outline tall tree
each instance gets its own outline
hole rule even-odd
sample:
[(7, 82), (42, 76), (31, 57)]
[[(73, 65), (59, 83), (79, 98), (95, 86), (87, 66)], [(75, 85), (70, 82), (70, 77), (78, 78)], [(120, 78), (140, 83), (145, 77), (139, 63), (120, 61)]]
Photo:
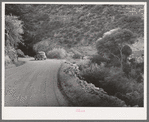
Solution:
[(121, 70), (123, 69), (123, 65), (124, 55), (128, 55), (129, 53), (129, 52), (127, 53), (128, 50), (124, 49), (127, 48), (127, 49), (129, 48), (125, 46), (131, 44), (135, 43), (136, 39), (136, 35), (132, 32), (130, 30), (117, 28), (117, 29), (112, 30), (104, 34), (103, 38), (99, 39), (97, 42), (96, 47), (98, 51), (98, 53), (106, 53), (106, 54), (114, 56), (119, 61), (121, 65)]

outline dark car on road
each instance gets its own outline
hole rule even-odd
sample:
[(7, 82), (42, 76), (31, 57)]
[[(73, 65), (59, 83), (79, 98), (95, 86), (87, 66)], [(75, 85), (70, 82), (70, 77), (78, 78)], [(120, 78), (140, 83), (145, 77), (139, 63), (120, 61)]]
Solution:
[(36, 59), (34, 60), (46, 60), (47, 58), (45, 54), (45, 52), (41, 51), (37, 53), (34, 58)]

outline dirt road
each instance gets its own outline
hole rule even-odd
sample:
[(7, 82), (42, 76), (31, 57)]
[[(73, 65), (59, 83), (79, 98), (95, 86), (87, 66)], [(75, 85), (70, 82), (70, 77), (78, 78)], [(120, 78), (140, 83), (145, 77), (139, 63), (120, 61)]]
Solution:
[(26, 61), (27, 62), (23, 65), (18, 67), (7, 69), (5, 71), (5, 106), (67, 106), (68, 104), (67, 100), (65, 100), (65, 99), (59, 90), (57, 84), (57, 73), (60, 66), (61, 62), (60, 60), (49, 60), (51, 59), (36, 61), (32, 58), (23, 58), (18, 60)]

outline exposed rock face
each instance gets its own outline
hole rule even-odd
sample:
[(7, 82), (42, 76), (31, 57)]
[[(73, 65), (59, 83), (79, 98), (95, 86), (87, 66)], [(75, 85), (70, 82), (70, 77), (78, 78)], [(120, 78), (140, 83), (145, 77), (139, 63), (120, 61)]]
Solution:
[(114, 96), (110, 96), (101, 88), (95, 87), (94, 85), (83, 80), (81, 80), (77, 77), (77, 73), (79, 73), (79, 71), (77, 65), (72, 64), (68, 62), (64, 62), (66, 63), (62, 64), (61, 68), (58, 75), (58, 80), (60, 83), (61, 88), (64, 93), (69, 100), (71, 101), (74, 106), (91, 106), (108, 107), (124, 107), (126, 106), (125, 102), (121, 100)]

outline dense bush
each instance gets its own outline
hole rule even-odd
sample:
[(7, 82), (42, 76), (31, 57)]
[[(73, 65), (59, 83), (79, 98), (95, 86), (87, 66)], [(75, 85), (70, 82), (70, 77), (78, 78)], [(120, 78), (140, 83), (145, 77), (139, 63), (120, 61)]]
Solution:
[(67, 52), (62, 48), (54, 48), (54, 49), (47, 52), (47, 58), (53, 59), (54, 58), (59, 59), (63, 59), (67, 56)]
[(132, 54), (132, 49), (127, 45), (125, 45), (122, 50), (122, 53), (127, 57)]
[(110, 94), (113, 95), (118, 92), (125, 94), (129, 92), (132, 92), (132, 87), (134, 84), (133, 82), (126, 77), (123, 76), (125, 75), (119, 74), (115, 74), (117, 75), (110, 76), (105, 78), (104, 83), (102, 85), (103, 89)]
[(118, 27), (127, 28), (134, 32), (138, 34), (140, 36), (145, 34), (143, 32), (144, 28), (143, 30), (144, 26), (143, 20), (140, 16), (136, 15), (132, 15), (134, 16), (125, 16), (119, 19), (116, 23), (118, 25), (120, 26)]
[(45, 51), (45, 52), (50, 49), (51, 49), (50, 46), (50, 44), (51, 40), (43, 40), (45, 41), (41, 41), (35, 44), (34, 44), (33, 48), (35, 52), (41, 51)]
[(114, 96), (109, 96), (111, 95), (106, 94), (102, 88), (98, 88), (96, 87), (91, 83), (87, 83), (86, 81), (78, 79), (77, 77), (71, 77), (70, 72), (70, 67), (74, 67), (70, 65), (72, 64), (64, 63), (66, 64), (63, 64), (61, 69), (60, 70), (59, 77), (61, 81), (59, 82), (62, 84), (60, 84), (64, 92), (67, 96), (71, 102), (74, 106), (86, 106), (107, 107), (126, 107), (125, 102), (121, 100)]
[(143, 88), (144, 90), (143, 85), (144, 87), (143, 83), (135, 83), (133, 86), (133, 91), (125, 94), (123, 94), (119, 92), (118, 92), (114, 95), (120, 99), (124, 100), (126, 104), (132, 106), (137, 105), (141, 107), (145, 106), (144, 105), (143, 101), (144, 103), (144, 92)]
[(144, 62), (139, 63), (141, 62), (138, 63), (134, 58), (133, 58), (129, 60), (130, 64), (125, 64), (123, 70), (125, 73), (127, 77), (132, 78), (138, 82), (143, 82), (144, 78), (143, 80), (144, 68)]
[(82, 65), (82, 68), (80, 72), (81, 77), (89, 83), (93, 83), (96, 87), (103, 88), (105, 92), (107, 92), (109, 95), (116, 96), (120, 99), (124, 100), (125, 101), (127, 105), (133, 106), (137, 105), (139, 106), (143, 106), (143, 82), (139, 83), (135, 78), (132, 78), (137, 76), (136, 75), (135, 72), (130, 70), (132, 77), (128, 77), (126, 77), (126, 73), (121, 70), (121, 68), (115, 67), (106, 67), (99, 65), (95, 63), (90, 63), (90, 65), (88, 65), (88, 62), (82, 61), (79, 65), (79, 66)]
[(8, 55), (5, 55), (5, 65), (11, 64), (12, 62)]
[(108, 68), (109, 70), (109, 76), (114, 76), (119, 74), (120, 75), (124, 75), (124, 71), (123, 73), (119, 67), (115, 67), (113, 66)]
[(83, 78), (88, 82), (90, 82), (94, 84), (99, 87), (101, 87), (107, 92), (111, 95), (114, 95), (116, 92), (127, 93), (127, 91), (131, 91), (130, 87), (129, 89), (129, 84), (127, 84), (131, 81), (125, 77), (124, 78), (124, 74), (125, 73), (121, 72), (120, 68), (114, 68), (116, 67), (108, 68), (107, 68), (103, 66), (98, 66), (100, 65), (93, 63), (95, 64), (91, 64), (90, 66), (83, 69), (82, 70), (80, 73)]
[(97, 41), (96, 46), (98, 53), (101, 54), (103, 53), (109, 56), (112, 55), (112, 58), (116, 58), (117, 60), (118, 61), (119, 61), (121, 69), (123, 69), (124, 65), (123, 67), (123, 62), (126, 62), (127, 60), (127, 58), (132, 52), (131, 48), (128, 46), (126, 45), (130, 45), (135, 43), (136, 39), (136, 35), (131, 31), (127, 29), (115, 28), (117, 29), (114, 29), (106, 33), (110, 33), (109, 34), (105, 34), (102, 38)]
[(17, 61), (17, 57), (16, 53), (15, 53), (12, 51), (11, 50), (8, 54), (10, 58), (12, 61), (12, 62), (16, 62)]
[(5, 54), (9, 56), (9, 57), (13, 63), (16, 62), (17, 62), (17, 54), (16, 50), (12, 47), (11, 46), (7, 46), (6, 48), (5, 46)]
[(18, 57), (24, 57), (25, 56), (23, 52), (21, 51), (23, 50), (17, 49), (17, 53)]
[(76, 59), (80, 59), (82, 57), (79, 53), (75, 53), (72, 58)]
[(112, 58), (108, 61), (107, 67), (112, 67), (112, 66), (116, 67), (120, 67), (121, 65), (118, 59), (114, 57)]
[(123, 71), (128, 78), (130, 71), (131, 73), (131, 65), (126, 63), (123, 63), (123, 67), (124, 65), (123, 70)]
[(67, 53), (67, 57), (72, 58), (74, 54), (75, 53), (69, 52)]
[(88, 59), (84, 60), (83, 59), (79, 60), (76, 64), (78, 65), (79, 69), (79, 70), (83, 70), (85, 68), (89, 67), (91, 63), (92, 62)]
[(99, 64), (92, 63), (90, 66), (83, 69), (82, 70), (80, 73), (80, 74), (87, 82), (91, 82), (91, 83), (96, 84), (94, 85), (99, 87), (100, 86), (99, 81), (99, 80), (104, 81), (104, 78), (108, 76), (109, 74), (109, 69), (98, 65)]
[(101, 63), (102, 62), (107, 62), (109, 60), (99, 55), (93, 55), (90, 60), (91, 60), (92, 63), (97, 63), (99, 66)]
[(78, 51), (73, 49), (71, 49), (71, 51), (73, 54), (72, 58), (76, 59), (80, 59), (83, 55)]
[(129, 73), (129, 77), (134, 79), (139, 83), (143, 82), (144, 81), (143, 74), (143, 72), (142, 74), (140, 70), (142, 69), (136, 68), (138, 69), (133, 69), (133, 67)]
[(8, 15), (6, 16), (5, 17), (5, 45), (8, 46), (16, 47), (18, 44), (19, 43), (22, 41), (22, 36), (20, 35), (24, 33), (23, 30), (23, 24), (21, 23), (24, 23), (20, 20), (19, 20), (17, 16)]

